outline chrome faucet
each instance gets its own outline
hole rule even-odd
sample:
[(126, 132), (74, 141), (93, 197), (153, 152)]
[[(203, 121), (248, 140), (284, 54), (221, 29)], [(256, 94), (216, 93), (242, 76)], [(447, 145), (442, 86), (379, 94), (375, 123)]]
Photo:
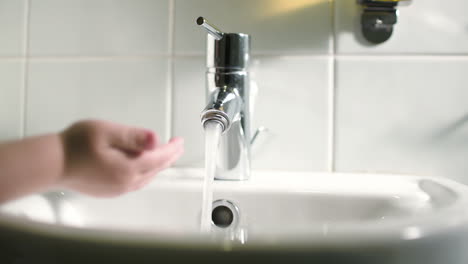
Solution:
[(250, 82), (248, 68), (250, 52), (250, 36), (242, 33), (224, 33), (206, 21), (203, 17), (199, 17), (195, 22), (208, 31), (207, 42), (207, 64), (206, 79), (207, 105), (200, 116), (203, 127), (208, 121), (221, 123), (223, 133), (220, 140), (219, 149), (219, 158), (217, 165), (215, 179), (228, 180), (247, 180), (250, 175), (250, 150), (251, 146), (250, 125)]

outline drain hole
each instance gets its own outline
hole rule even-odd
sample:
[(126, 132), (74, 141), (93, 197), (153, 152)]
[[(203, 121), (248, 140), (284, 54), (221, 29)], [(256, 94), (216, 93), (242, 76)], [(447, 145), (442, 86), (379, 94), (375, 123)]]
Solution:
[(234, 215), (230, 208), (226, 207), (228, 206), (221, 205), (213, 209), (212, 214), (212, 220), (213, 224), (219, 227), (224, 228), (229, 227), (232, 223), (234, 219)]
[(240, 220), (239, 211), (238, 207), (229, 200), (221, 199), (213, 202), (211, 218), (213, 227), (226, 229), (231, 228), (236, 228), (238, 225)]

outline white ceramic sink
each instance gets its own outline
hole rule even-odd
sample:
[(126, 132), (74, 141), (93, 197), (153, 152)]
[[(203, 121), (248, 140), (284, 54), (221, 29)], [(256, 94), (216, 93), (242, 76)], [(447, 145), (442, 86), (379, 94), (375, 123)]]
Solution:
[[(182, 170), (171, 170), (159, 175), (154, 182), (142, 190), (115, 199), (95, 199), (77, 194), (58, 192), (32, 196), (3, 205), (0, 209), (3, 213), (0, 224), (17, 230), (26, 229), (32, 232), (50, 233), (68, 239), (94, 239), (118, 241), (124, 244), (138, 243), (157, 244), (171, 243), (188, 245), (192, 244), (212, 246), (214, 250), (261, 248), (266, 246), (278, 249), (290, 249), (305, 248), (311, 252), (315, 249), (324, 247), (330, 250), (348, 248), (361, 248), (357, 252), (366, 254), (366, 249), (376, 245), (380, 248), (393, 248), (392, 252), (397, 252), (395, 245), (407, 245), (408, 241), (421, 241), (423, 246), (429, 244), (441, 250), (449, 246), (451, 254), (455, 247), (446, 243), (460, 243), (468, 223), (468, 194), (465, 186), (445, 179), (394, 175), (269, 172), (253, 172), (252, 179), (244, 182), (216, 181), (214, 187), (214, 200), (229, 200), (239, 209), (233, 224), (227, 228), (213, 227), (215, 237), (199, 234), (203, 170)], [(454, 260), (461, 258), (461, 251)], [(447, 256), (440, 250), (439, 256)]]

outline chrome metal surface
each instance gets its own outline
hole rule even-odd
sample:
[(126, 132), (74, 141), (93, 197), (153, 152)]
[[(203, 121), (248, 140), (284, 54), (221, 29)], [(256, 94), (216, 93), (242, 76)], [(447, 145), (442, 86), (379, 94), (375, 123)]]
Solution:
[(250, 39), (249, 35), (241, 33), (225, 33), (222, 39), (218, 40), (211, 35), (207, 35), (207, 67), (209, 68), (216, 69), (219, 73), (224, 71), (231, 72), (237, 70), (242, 72), (248, 68), (250, 52)]
[(220, 228), (235, 228), (237, 227), (239, 223), (240, 215), (238, 207), (232, 202), (228, 200), (222, 199), (221, 200), (217, 200), (213, 202), (212, 209), (213, 207), (213, 212), (219, 207), (225, 207), (231, 211), (232, 215), (232, 219), (231, 223), (227, 226), (223, 226), (217, 225), (213, 220), (211, 224), (215, 227)]
[[(242, 33), (223, 33), (221, 38), (218, 39), (211, 29), (204, 27), (210, 33), (207, 37), (207, 66), (206, 77), (207, 105), (203, 111), (201, 117), (202, 126), (205, 122), (213, 120), (219, 122), (223, 125), (223, 134), (220, 140), (220, 147), (218, 160), (217, 164), (216, 179), (230, 180), (244, 180), (249, 178), (250, 172), (250, 106), (250, 81), (248, 69), (250, 52), (250, 36)], [(207, 24), (205, 19), (201, 17), (197, 19), (197, 24), (202, 25)], [(215, 28), (217, 32), (222, 32)]]
[(226, 114), (222, 111), (214, 109), (209, 109), (203, 112), (202, 113), (202, 118), (201, 123), (202, 121), (202, 126), (205, 128), (207, 122), (216, 122), (220, 124), (221, 125), (222, 133), (230, 128), (230, 122)]
[(205, 28), (208, 32), (210, 34), (217, 40), (219, 40), (223, 37), (224, 33), (222, 32), (214, 26), (209, 23), (208, 22), (205, 18), (201, 17), (198, 17), (196, 21), (198, 25), (199, 25)]

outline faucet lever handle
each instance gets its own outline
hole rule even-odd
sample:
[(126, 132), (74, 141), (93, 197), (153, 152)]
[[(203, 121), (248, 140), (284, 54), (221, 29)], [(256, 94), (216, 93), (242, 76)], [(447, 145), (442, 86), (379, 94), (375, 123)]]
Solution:
[(262, 135), (270, 132), (271, 131), (267, 128), (263, 126), (260, 126), (254, 133), (254, 134), (250, 140), (250, 144), (253, 145), (254, 145), (258, 138)]
[(263, 126), (260, 126), (255, 132), (253, 136), (250, 141), (251, 147), (251, 154), (254, 159), (261, 155), (262, 152), (267, 151), (268, 151), (268, 146), (274, 138), (274, 134), (270, 129)]
[(225, 33), (224, 33), (217, 28), (211, 24), (203, 17), (198, 17), (196, 21), (196, 23), (200, 26), (201, 26), (211, 35), (217, 40), (218, 40), (222, 39)]

